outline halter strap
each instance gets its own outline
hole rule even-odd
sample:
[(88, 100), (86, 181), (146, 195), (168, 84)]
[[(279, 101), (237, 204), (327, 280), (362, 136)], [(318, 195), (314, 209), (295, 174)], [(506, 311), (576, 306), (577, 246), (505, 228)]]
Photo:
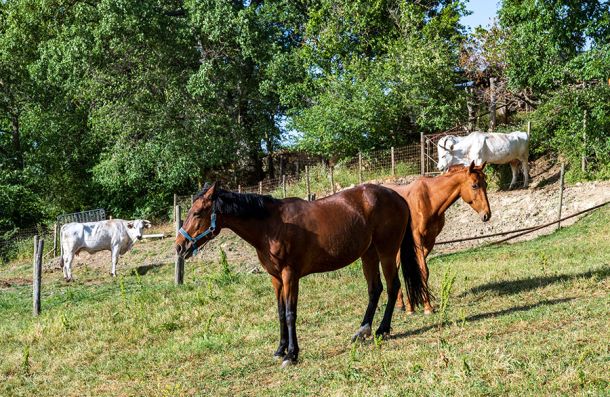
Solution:
[(209, 234), (213, 233), (216, 229), (216, 214), (214, 208), (211, 214), (211, 223), (207, 230), (203, 232), (195, 237), (190, 236), (186, 230), (181, 227), (179, 231), (187, 240), (191, 242), (194, 248), (193, 251), (193, 256), (197, 255), (198, 250), (197, 246), (197, 242)]

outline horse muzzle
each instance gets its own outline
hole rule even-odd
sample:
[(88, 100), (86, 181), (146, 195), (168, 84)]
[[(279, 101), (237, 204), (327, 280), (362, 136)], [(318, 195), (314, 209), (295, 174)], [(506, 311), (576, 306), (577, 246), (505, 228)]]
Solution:
[(485, 222), (489, 221), (489, 220), (491, 217), (491, 212), (489, 211), (484, 211), (479, 214), (481, 218), (482, 221)]

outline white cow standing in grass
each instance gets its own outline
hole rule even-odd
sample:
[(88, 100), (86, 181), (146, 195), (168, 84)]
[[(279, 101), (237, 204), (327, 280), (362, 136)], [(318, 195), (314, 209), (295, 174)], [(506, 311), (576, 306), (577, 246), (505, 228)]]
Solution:
[(512, 189), (516, 185), (520, 162), (524, 177), (524, 187), (528, 188), (529, 178), (529, 167), (528, 163), (529, 149), (529, 135), (525, 132), (518, 131), (506, 134), (496, 133), (473, 132), (465, 137), (448, 136), (440, 139), (437, 146), (439, 156), (438, 169), (443, 171), (456, 164), (469, 165), (473, 160), (477, 166), (485, 162), (495, 164), (510, 164), (512, 171), (512, 180), (509, 188)]
[(112, 259), (112, 276), (116, 276), (116, 266), (119, 256), (128, 252), (136, 241), (141, 239), (143, 229), (151, 226), (150, 222), (146, 220), (136, 220), (128, 221), (117, 219), (96, 222), (78, 223), (71, 223), (63, 225), (61, 229), (61, 254), (60, 263), (63, 268), (64, 278), (68, 281), (72, 280), (71, 266), (74, 256), (83, 250), (91, 254), (101, 251), (107, 250), (111, 251)]

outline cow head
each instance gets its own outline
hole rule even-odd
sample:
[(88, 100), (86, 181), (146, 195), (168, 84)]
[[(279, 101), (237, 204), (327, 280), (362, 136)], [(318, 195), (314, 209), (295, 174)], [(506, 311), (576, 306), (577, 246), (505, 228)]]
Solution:
[(127, 224), (128, 233), (133, 240), (142, 240), (142, 233), (144, 228), (151, 228), (151, 222), (147, 220), (143, 220), (137, 219), (139, 220), (128, 221)]
[(483, 222), (487, 222), (491, 216), (491, 212), (487, 195), (486, 190), (487, 185), (484, 170), (486, 163), (484, 163), (480, 166), (476, 166), (474, 161), (472, 161), (466, 173), (466, 177), (462, 183), (461, 186), (460, 194), (463, 200), (471, 206), (480, 216)]
[(216, 225), (216, 219), (215, 200), (220, 189), (220, 183), (216, 182), (210, 186), (206, 183), (201, 193), (195, 198), (182, 227), (176, 238), (176, 253), (186, 259), (193, 255), (208, 242), (214, 238), (220, 231), (220, 227)]
[(438, 157), (438, 161), (437, 166), (438, 170), (443, 171), (447, 170), (450, 166), (457, 163), (455, 157), (454, 151), (455, 145), (459, 140), (459, 138), (451, 135), (447, 135), (439, 139), (437, 145)]

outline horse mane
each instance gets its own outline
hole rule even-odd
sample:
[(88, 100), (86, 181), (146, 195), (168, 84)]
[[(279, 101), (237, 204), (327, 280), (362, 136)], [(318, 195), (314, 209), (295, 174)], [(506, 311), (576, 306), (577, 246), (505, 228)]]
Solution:
[[(223, 189), (217, 188), (213, 198), (215, 211), (221, 214), (241, 217), (256, 218), (260, 219), (269, 216), (267, 204), (277, 203), (281, 201), (268, 195), (263, 195), (247, 193), (239, 193), (228, 191)], [(197, 194), (196, 198), (202, 197), (211, 187), (207, 185)]]

